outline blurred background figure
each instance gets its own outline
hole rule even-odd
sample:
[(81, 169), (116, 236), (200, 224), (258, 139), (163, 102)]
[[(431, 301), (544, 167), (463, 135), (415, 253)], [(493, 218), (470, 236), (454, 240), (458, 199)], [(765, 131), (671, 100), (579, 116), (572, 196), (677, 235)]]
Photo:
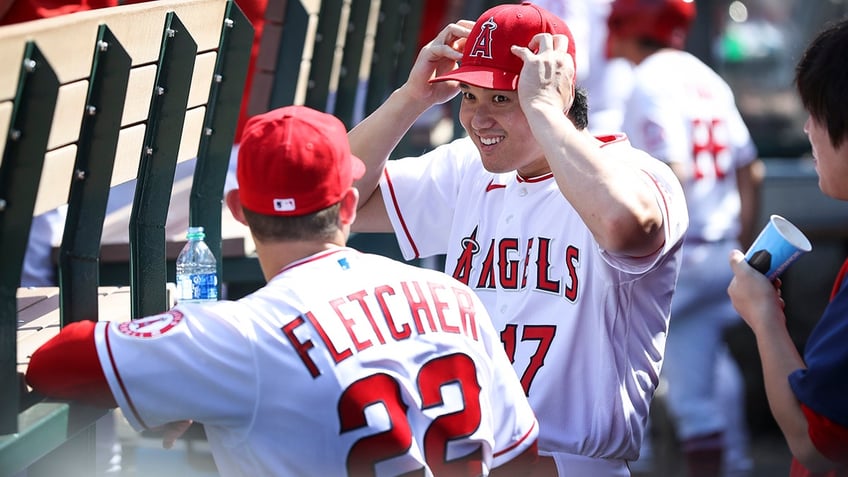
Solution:
[(612, 0), (537, 0), (532, 3), (540, 5), (565, 20), (571, 28), (577, 48), (577, 84), (587, 90), (589, 110), (589, 130), (596, 134), (600, 134), (620, 131), (623, 115), (624, 104), (632, 88), (633, 80), (632, 64), (622, 58), (608, 58), (606, 52), (607, 20)]
[[(683, 252), (683, 264), (672, 304), (672, 314), (661, 377), (666, 386), (665, 400), (689, 477), (749, 475), (753, 463), (749, 457), (744, 388), (740, 370), (730, 354), (724, 339), (727, 328), (740, 322), (725, 292), (732, 275), (729, 267), (720, 261), (734, 248), (748, 248), (758, 220), (760, 185), (764, 171), (751, 136), (736, 106), (733, 92), (725, 81), (698, 58), (683, 49), (697, 10), (692, 0), (614, 0), (610, 7), (607, 50), (611, 57), (623, 58), (635, 65), (633, 90), (625, 106), (622, 128), (634, 146), (669, 164), (683, 184), (691, 220)], [(642, 455), (650, 464), (650, 448)]]

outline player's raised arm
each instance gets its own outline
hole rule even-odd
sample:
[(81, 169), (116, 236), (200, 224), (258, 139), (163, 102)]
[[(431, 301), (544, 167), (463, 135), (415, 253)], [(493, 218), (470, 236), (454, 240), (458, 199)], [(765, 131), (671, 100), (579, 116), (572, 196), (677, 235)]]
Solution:
[(575, 66), (569, 51), (568, 36), (537, 34), (527, 47), (514, 46), (511, 51), (524, 61), (518, 84), (518, 97), (534, 136), (541, 146), (562, 193), (580, 215), (602, 248), (610, 252), (633, 256), (644, 256), (653, 253), (662, 247), (665, 237), (663, 231), (663, 215), (656, 197), (654, 185), (630, 158), (606, 154), (599, 141), (583, 128), (579, 129), (565, 114), (572, 106), (575, 98)]
[(367, 168), (366, 174), (354, 184), (360, 191), (359, 214), (353, 230), (359, 232), (392, 231), (380, 198), (370, 199), (376, 190), (387, 159), (392, 151), (422, 113), (435, 105), (444, 103), (454, 97), (459, 90), (456, 83), (429, 83), (431, 78), (455, 69), (462, 56), (462, 49), (473, 22), (461, 20), (445, 27), (436, 38), (421, 49), (405, 84), (391, 94), (389, 98), (376, 110), (347, 133), (352, 152), (363, 160)]

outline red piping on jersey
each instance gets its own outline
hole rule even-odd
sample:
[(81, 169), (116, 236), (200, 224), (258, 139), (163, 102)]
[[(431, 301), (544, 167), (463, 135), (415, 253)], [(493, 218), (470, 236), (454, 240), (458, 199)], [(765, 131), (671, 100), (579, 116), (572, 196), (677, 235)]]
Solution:
[(523, 178), (520, 174), (516, 172), (517, 182), (522, 183), (526, 182), (527, 183), (536, 183), (544, 181), (554, 177), (553, 173), (551, 172), (536, 177), (530, 178)]
[(498, 452), (494, 452), (492, 456), (496, 457), (500, 456), (514, 449), (520, 445), (527, 440), (527, 439), (536, 427), (538, 421), (534, 421), (533, 426), (516, 442), (510, 446)]
[(104, 328), (104, 337), (111, 366), (122, 392), (134, 416), (143, 427), (149, 429), (149, 428), (139, 414), (132, 400), (129, 395), (116, 365), (113, 357), (109, 335), (110, 327), (108, 323)]
[(500, 184), (494, 184), (494, 179), (491, 179), (485, 190), (487, 192), (498, 189), (502, 188), (506, 188), (506, 185)]
[(603, 144), (598, 147), (604, 147), (613, 144), (627, 141), (627, 136), (624, 134), (611, 134), (609, 135), (596, 136), (596, 139), (600, 140)]
[(419, 258), (419, 252), (415, 243), (402, 216), (390, 177), (388, 173), (388, 169), (384, 169), (384, 174), (391, 198), (392, 198), (392, 202), (402, 227), (407, 240), (413, 249), (414, 254), (414, 258)]

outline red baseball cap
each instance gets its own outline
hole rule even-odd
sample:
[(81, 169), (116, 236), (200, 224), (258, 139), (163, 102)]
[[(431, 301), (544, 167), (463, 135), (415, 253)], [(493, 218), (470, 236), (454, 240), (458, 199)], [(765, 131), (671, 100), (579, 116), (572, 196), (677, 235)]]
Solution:
[(365, 164), (351, 153), (344, 124), (335, 116), (303, 106), (286, 106), (250, 118), (245, 125), (238, 153), (237, 177), (242, 205), (249, 210), (260, 214), (283, 216), (300, 216), (316, 212), (339, 202), (354, 180), (359, 179), (365, 172)]
[(451, 72), (432, 79), (431, 82), (453, 80), (484, 88), (500, 90), (517, 90), (518, 77), (523, 65), (523, 60), (510, 51), (511, 45), (527, 46), (535, 35), (541, 33), (562, 34), (568, 37), (567, 53), (575, 60), (575, 47), (573, 37), (565, 21), (543, 8), (528, 2), (517, 4), (505, 4), (496, 6), (483, 13), (477, 20), (468, 37), (459, 67)]

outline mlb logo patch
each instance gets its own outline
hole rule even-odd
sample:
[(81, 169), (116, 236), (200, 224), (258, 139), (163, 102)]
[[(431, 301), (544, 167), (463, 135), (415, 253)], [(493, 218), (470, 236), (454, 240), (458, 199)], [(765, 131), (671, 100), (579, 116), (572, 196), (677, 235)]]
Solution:
[(288, 212), (296, 210), (295, 200), (292, 198), (275, 198), (273, 204), (274, 210), (280, 212)]

